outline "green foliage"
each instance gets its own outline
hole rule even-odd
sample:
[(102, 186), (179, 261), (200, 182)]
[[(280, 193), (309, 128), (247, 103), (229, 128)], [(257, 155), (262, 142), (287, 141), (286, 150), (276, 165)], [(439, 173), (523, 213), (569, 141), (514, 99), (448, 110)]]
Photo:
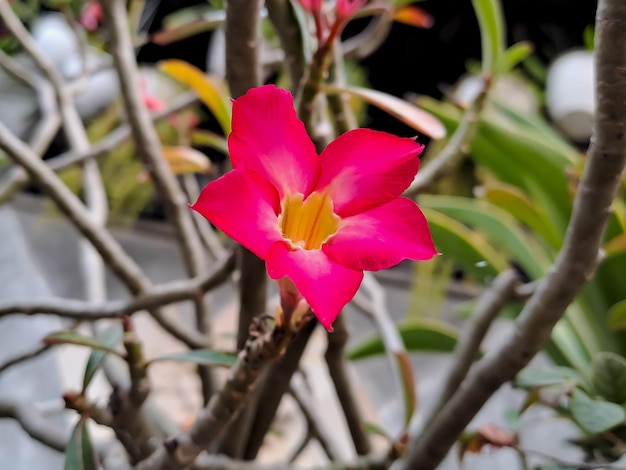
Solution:
[(613, 403), (620, 404), (626, 403), (626, 358), (612, 353), (600, 353), (594, 359), (592, 363), (591, 374), (591, 381), (594, 389), (597, 393)]
[(99, 467), (90, 437), (85, 419), (81, 418), (73, 429), (67, 448), (64, 470), (97, 470)]
[(209, 350), (192, 350), (179, 353), (172, 353), (157, 357), (149, 361), (152, 363), (165, 361), (188, 362), (196, 364), (228, 367), (232, 367), (235, 363), (237, 358), (236, 354), (226, 352)]
[[(454, 350), (457, 342), (459, 333), (457, 329), (443, 322), (436, 320), (421, 319), (412, 321), (398, 326), (399, 333), (407, 350), (411, 352), (450, 352)], [(368, 358), (380, 355), (385, 353), (385, 347), (381, 338), (377, 336), (362, 343), (354, 348), (348, 353), (347, 358), (351, 360), (355, 360)]]
[[(104, 361), (107, 354), (107, 350), (95, 349), (91, 352), (85, 368), (83, 382), (83, 393), (84, 393)], [(121, 325), (113, 325), (105, 332), (103, 334), (101, 338), (101, 344), (105, 347), (113, 349), (120, 341), (123, 335), (123, 331)]]

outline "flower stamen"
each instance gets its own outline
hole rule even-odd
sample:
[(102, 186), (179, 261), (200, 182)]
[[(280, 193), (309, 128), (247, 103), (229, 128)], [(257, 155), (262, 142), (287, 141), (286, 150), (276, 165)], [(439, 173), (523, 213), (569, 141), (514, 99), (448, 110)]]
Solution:
[(320, 249), (323, 243), (338, 230), (340, 218), (333, 211), (332, 204), (327, 193), (314, 192), (305, 201), (302, 194), (286, 196), (282, 204), (282, 212), (279, 218), (279, 224), (282, 235), (290, 244), (294, 248), (298, 249), (315, 250)]

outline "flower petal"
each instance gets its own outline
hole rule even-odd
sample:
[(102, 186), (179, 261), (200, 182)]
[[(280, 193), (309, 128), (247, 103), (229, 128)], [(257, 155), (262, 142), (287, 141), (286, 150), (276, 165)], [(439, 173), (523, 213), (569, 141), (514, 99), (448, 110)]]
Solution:
[(319, 173), (319, 161), (315, 148), (302, 123), (297, 117), (292, 96), (288, 91), (276, 88), (273, 84), (252, 89), (233, 103), (232, 131), (228, 139), (229, 152), (234, 168), (244, 168), (257, 173), (276, 187), (281, 198), (286, 194), (300, 193), (307, 196), (317, 181)]
[(325, 149), (320, 156), (321, 174), (316, 190), (329, 189), (335, 212), (341, 216), (349, 216), (388, 202), (397, 197), (410, 185), (419, 167), (418, 156), (424, 147), (409, 138), (401, 138), (387, 133), (364, 129), (356, 129), (340, 136)]
[(332, 324), (343, 308), (355, 295), (363, 278), (363, 271), (346, 268), (336, 263), (320, 250), (300, 250), (290, 251), (285, 242), (279, 242), (274, 244), (270, 250), (267, 260), (267, 268), (269, 276), (273, 279), (279, 279), (286, 276), (293, 282), (307, 302), (319, 320), (328, 330), (332, 332)]
[(338, 231), (322, 248), (325, 253), (339, 264), (354, 269), (374, 271), (391, 267), (405, 259), (418, 260), (428, 260), (439, 253), (434, 245), (426, 218), (415, 202), (406, 198), (398, 198), (393, 201), (357, 215), (343, 219)]
[(204, 188), (195, 204), (191, 208), (201, 214), (227, 235), (253, 252), (262, 259), (266, 259), (271, 245), (282, 238), (280, 233), (277, 214), (280, 206), (277, 192), (271, 184), (265, 181), (257, 174), (240, 169), (236, 169), (210, 183)]

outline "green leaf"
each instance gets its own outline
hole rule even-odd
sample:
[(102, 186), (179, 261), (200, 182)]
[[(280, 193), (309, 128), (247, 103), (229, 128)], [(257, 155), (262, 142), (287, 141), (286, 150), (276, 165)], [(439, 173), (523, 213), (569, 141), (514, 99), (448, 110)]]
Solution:
[(386, 438), (390, 443), (393, 440), (389, 434), (379, 425), (374, 423), (368, 422), (364, 422), (363, 425), (364, 430), (369, 434), (377, 435)]
[[(98, 350), (93, 350), (90, 355), (87, 362), (84, 374), (83, 383), (83, 392), (86, 390), (94, 376), (104, 360), (107, 353), (106, 351)], [(110, 348), (114, 348), (121, 339), (123, 335), (123, 331), (121, 325), (114, 325), (102, 334), (100, 341), (103, 346)]]
[(621, 404), (626, 403), (626, 359), (616, 354), (608, 352), (603, 352), (596, 355), (592, 363), (591, 372), (591, 382), (596, 392), (606, 399), (614, 403)]
[[(403, 324), (398, 326), (398, 330), (407, 350), (411, 352), (425, 351), (434, 352), (452, 352), (456, 345), (459, 334), (459, 330), (445, 323), (435, 320), (422, 319), (422, 320)], [(351, 350), (348, 354), (348, 359), (355, 360), (367, 358), (384, 354), (386, 352), (384, 344), (379, 335), (362, 343)]]
[(149, 363), (167, 361), (190, 362), (203, 365), (210, 365), (226, 367), (231, 367), (236, 363), (237, 355), (233, 353), (219, 351), (205, 350), (193, 350), (189, 351), (168, 354), (154, 358)]
[(519, 388), (530, 389), (538, 388), (555, 385), (559, 385), (563, 383), (570, 383), (574, 382), (578, 384), (584, 384), (584, 379), (573, 369), (566, 367), (536, 368), (534, 367), (527, 367), (518, 373), (514, 380), (514, 385)]
[(85, 419), (81, 418), (74, 428), (70, 438), (66, 452), (66, 457), (64, 470), (97, 470), (98, 466), (96, 462), (96, 458), (87, 427)]
[(539, 206), (532, 201), (525, 193), (518, 188), (510, 184), (499, 182), (489, 182), (483, 186), (481, 196), (488, 201), (504, 210), (531, 229), (535, 234), (541, 237), (553, 248), (559, 249), (562, 244), (562, 239), (548, 219), (546, 215)]
[(612, 306), (609, 310), (607, 320), (608, 326), (610, 329), (615, 331), (620, 330), (626, 330), (626, 300), (622, 300)]
[(212, 148), (217, 150), (226, 155), (229, 155), (227, 140), (222, 136), (210, 131), (202, 129), (194, 129), (191, 134), (191, 143), (195, 146), (204, 146)]
[(95, 350), (103, 351), (107, 353), (114, 354), (121, 357), (122, 354), (103, 343), (91, 337), (84, 336), (72, 331), (62, 331), (58, 332), (52, 333), (41, 340), (46, 344), (52, 345), (61, 344), (71, 344), (85, 346)]
[(573, 394), (569, 406), (573, 418), (584, 431), (591, 434), (598, 434), (609, 430), (622, 423), (626, 418), (626, 412), (622, 407), (614, 403), (598, 400), (593, 400), (580, 396), (584, 394)]
[(442, 213), (424, 207), (424, 212), (429, 222), (433, 238), (438, 249), (447, 257), (452, 259), (479, 280), (484, 281), (496, 276), (499, 272), (508, 268), (509, 264), (507, 258), (496, 251), (484, 236), (470, 229), (461, 223)]
[(326, 85), (323, 88), (324, 91), (335, 94), (346, 93), (361, 99), (366, 102), (379, 108), (388, 113), (419, 132), (434, 139), (440, 139), (446, 136), (446, 130), (442, 123), (430, 113), (419, 108), (410, 102), (382, 92), (365, 88), (349, 86), (341, 87)]
[(448, 216), (488, 235), (489, 239), (496, 247), (504, 250), (512, 260), (516, 261), (534, 280), (541, 277), (549, 266), (551, 261), (541, 247), (532, 244), (533, 240), (524, 232), (520, 228), (515, 219), (503, 210), (488, 202), (469, 198), (452, 196), (440, 196), (422, 195), (419, 201), (422, 208), (426, 207), (443, 213)]
[(500, 73), (506, 73), (510, 71), (532, 54), (534, 48), (531, 42), (523, 41), (513, 45), (506, 50), (501, 57), (497, 67)]
[(482, 54), (483, 72), (487, 75), (495, 75), (497, 71), (496, 66), (504, 50), (505, 44), (504, 22), (499, 0), (471, 0), (479, 23), (481, 36)]

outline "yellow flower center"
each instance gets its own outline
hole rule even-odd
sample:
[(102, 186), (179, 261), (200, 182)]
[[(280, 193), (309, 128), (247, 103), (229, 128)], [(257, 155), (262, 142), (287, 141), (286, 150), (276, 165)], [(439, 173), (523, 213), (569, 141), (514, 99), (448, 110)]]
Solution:
[(338, 230), (340, 218), (333, 211), (331, 202), (326, 193), (314, 192), (305, 201), (302, 194), (286, 196), (282, 203), (282, 212), (279, 219), (279, 225), (283, 236), (291, 243), (292, 247), (313, 250), (320, 249), (323, 243)]

